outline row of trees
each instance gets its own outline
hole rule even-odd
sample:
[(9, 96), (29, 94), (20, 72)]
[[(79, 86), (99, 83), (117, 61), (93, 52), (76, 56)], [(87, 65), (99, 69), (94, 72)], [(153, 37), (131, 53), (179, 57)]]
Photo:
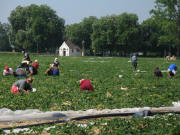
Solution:
[(82, 41), (85, 41), (85, 48), (91, 52), (98, 53), (102, 54), (108, 52), (113, 55), (123, 55), (127, 54), (131, 52), (137, 52), (139, 51), (144, 52), (145, 56), (149, 52), (153, 52), (157, 54), (162, 56), (167, 55), (177, 54), (177, 56), (180, 56), (180, 0), (155, 0), (155, 9), (150, 11), (152, 17), (144, 21), (140, 25), (138, 22), (138, 16), (135, 14), (130, 14), (124, 13), (120, 15), (115, 15), (102, 17), (98, 19), (94, 17), (85, 18), (81, 23), (70, 25), (66, 27), (66, 38), (80, 45)]
[[(124, 13), (120, 15), (115, 15), (102, 17), (98, 19), (94, 17), (85, 18), (81, 23), (66, 26), (66, 39), (71, 40), (78, 45), (82, 45), (82, 41), (85, 41), (85, 49), (89, 51), (86, 53), (95, 54), (103, 54), (108, 52), (111, 55), (124, 55), (128, 54), (132, 52), (144, 52), (144, 56), (149, 52), (153, 52), (162, 56), (164, 55), (168, 55), (167, 52), (175, 52), (176, 50), (174, 42), (173, 43), (174, 39), (169, 39), (166, 32), (167, 30), (165, 21), (156, 20), (155, 18), (150, 18), (144, 21), (140, 25), (138, 22), (138, 16), (135, 14), (130, 14)], [(168, 35), (172, 36), (169, 32)]]
[[(132, 52), (144, 52), (145, 55), (150, 52), (153, 52), (162, 56), (167, 55), (167, 52), (177, 53), (178, 57), (180, 54), (179, 52), (180, 48), (180, 0), (155, 0), (155, 9), (151, 11), (152, 17), (144, 21), (140, 25), (138, 22), (138, 17), (136, 14), (132, 14), (124, 13), (120, 15), (114, 15), (97, 18), (93, 16), (88, 17), (83, 19), (82, 22), (66, 26), (64, 25), (65, 21), (61, 18), (56, 15), (56, 12), (49, 7), (45, 5), (38, 6), (36, 5), (32, 5), (25, 7), (18, 6), (16, 9), (11, 12), (9, 19), (10, 25), (0, 24), (0, 49), (4, 51), (3, 46), (8, 43), (14, 45), (16, 49), (26, 49), (30, 51), (36, 52), (36, 51), (40, 52), (53, 51), (65, 40), (70, 40), (86, 50), (86, 54), (101, 54), (108, 53), (112, 55), (124, 55), (128, 54)], [(4, 45), (2, 44), (4, 41)]]

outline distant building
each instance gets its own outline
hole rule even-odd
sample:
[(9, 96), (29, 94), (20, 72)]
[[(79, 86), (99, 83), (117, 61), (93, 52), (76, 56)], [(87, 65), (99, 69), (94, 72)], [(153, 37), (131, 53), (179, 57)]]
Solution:
[(59, 48), (59, 56), (82, 56), (82, 50), (79, 48), (81, 47), (79, 47), (71, 42), (72, 41), (64, 41), (63, 43)]

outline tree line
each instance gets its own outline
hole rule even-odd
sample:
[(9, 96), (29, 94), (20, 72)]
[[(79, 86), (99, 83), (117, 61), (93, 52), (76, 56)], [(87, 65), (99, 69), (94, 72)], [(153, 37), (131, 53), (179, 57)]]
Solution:
[(114, 56), (125, 56), (133, 52), (143, 52), (144, 55), (153, 55), (157, 56), (174, 55), (180, 56), (180, 0), (155, 0), (155, 9), (150, 10), (151, 17), (141, 23), (138, 22), (138, 15), (131, 13), (124, 13), (117, 15), (104, 16), (100, 18), (93, 16), (88, 17), (83, 19), (80, 23), (77, 23), (65, 26), (65, 20), (57, 15), (55, 11), (46, 5), (40, 5), (40, 6), (33, 4), (29, 6), (23, 7), (19, 6), (14, 9), (11, 13), (8, 19), (10, 24), (0, 24), (0, 51), (7, 51), (11, 49), (12, 44), (15, 50), (20, 50), (24, 49), (33, 52), (54, 52), (61, 45), (64, 40), (70, 40), (74, 43), (85, 49), (87, 55), (106, 55), (106, 54)]

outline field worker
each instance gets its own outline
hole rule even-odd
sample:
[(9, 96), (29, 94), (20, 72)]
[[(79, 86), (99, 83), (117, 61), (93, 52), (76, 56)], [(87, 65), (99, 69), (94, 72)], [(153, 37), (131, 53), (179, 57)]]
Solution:
[(27, 65), (26, 68), (26, 73), (30, 75), (36, 75), (37, 73), (37, 69), (31, 65)]
[(30, 61), (31, 63), (31, 60), (28, 53), (24, 51), (21, 52), (24, 54), (24, 58), (23, 61)]
[(81, 90), (85, 90), (92, 91), (93, 93), (94, 89), (90, 81), (91, 80), (86, 79), (82, 79), (81, 81), (80, 79), (80, 88)]
[(39, 65), (37, 60), (35, 60), (32, 65), (36, 70), (39, 68)]
[(21, 77), (26, 76), (26, 70), (20, 66), (18, 66), (18, 68), (16, 70), (15, 74), (16, 76)]
[(175, 76), (178, 69), (178, 68), (175, 64), (171, 64), (168, 69), (168, 75), (172, 77)]
[(59, 74), (59, 68), (55, 66), (53, 65), (55, 64), (50, 64), (50, 67), (46, 70), (45, 74), (49, 75), (50, 76), (58, 76)]
[(58, 58), (55, 58), (54, 60), (54, 64), (53, 64), (55, 67), (59, 67), (59, 63)]
[(59, 76), (59, 68), (55, 66), (51, 69), (53, 69), (53, 76)]
[(21, 62), (20, 66), (23, 68), (30, 64), (32, 62), (25, 60)]
[(13, 69), (8, 67), (9, 66), (5, 66), (3, 72), (3, 76), (12, 75), (14, 75)]
[(28, 91), (32, 91), (33, 90), (30, 85), (33, 81), (33, 79), (32, 78), (28, 78), (26, 79), (22, 79), (17, 81), (13, 84), (11, 89), (11, 93), (18, 93), (20, 92), (27, 93)]
[(154, 72), (154, 76), (157, 77), (162, 77), (162, 73), (160, 69), (158, 68), (160, 67), (155, 67)]
[(46, 74), (50, 76), (53, 75), (53, 64), (50, 64), (50, 67), (45, 71), (45, 75)]
[(134, 67), (134, 70), (136, 70), (137, 66), (137, 58), (135, 52), (131, 58), (133, 67)]

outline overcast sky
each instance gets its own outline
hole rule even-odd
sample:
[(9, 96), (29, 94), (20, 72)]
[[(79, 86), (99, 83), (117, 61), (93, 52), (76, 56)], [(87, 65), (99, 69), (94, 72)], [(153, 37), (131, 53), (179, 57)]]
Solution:
[(0, 0), (0, 22), (2, 23), (6, 23), (8, 22), (8, 18), (10, 15), (11, 11), (17, 7), (19, 5), (23, 6), (27, 6), (31, 4), (36, 4), (38, 5), (45, 4), (49, 6), (54, 10), (56, 11), (58, 16), (63, 18), (64, 20), (65, 18), (65, 24), (69, 24), (78, 23), (82, 21), (84, 17), (95, 16), (99, 18), (102, 16), (110, 15), (115, 14), (120, 14), (125, 12), (130, 13), (134, 13), (138, 15), (139, 21), (140, 23), (144, 20), (151, 17), (149, 13), (150, 10), (154, 8), (154, 4), (155, 0)]

